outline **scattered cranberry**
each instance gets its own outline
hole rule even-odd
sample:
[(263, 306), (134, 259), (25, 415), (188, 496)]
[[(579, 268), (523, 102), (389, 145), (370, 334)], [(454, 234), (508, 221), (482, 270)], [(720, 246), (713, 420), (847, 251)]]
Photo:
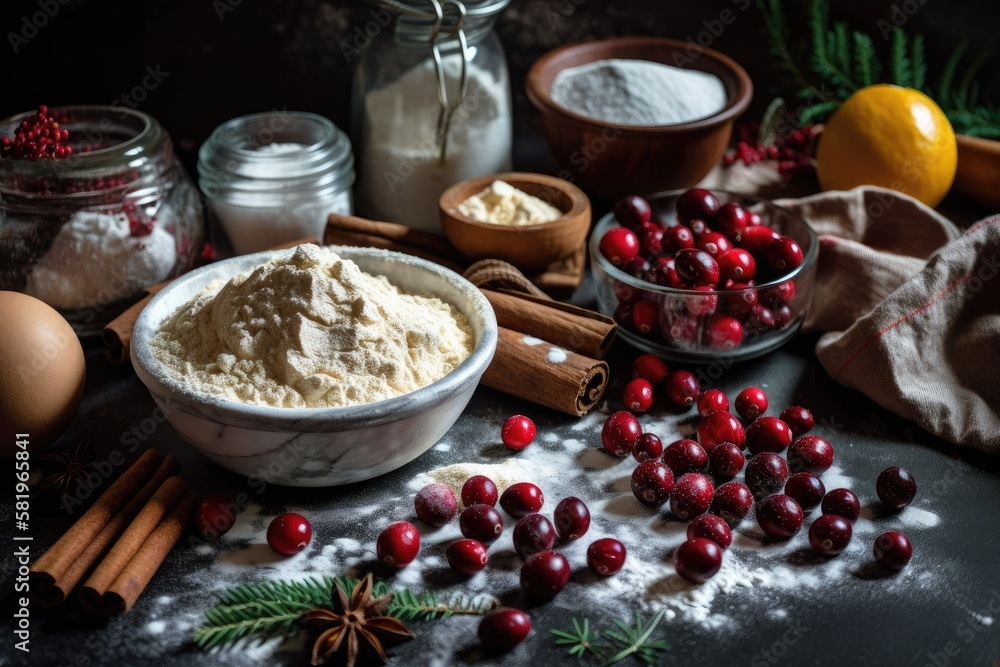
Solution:
[(305, 548), (311, 540), (312, 530), (310, 523), (301, 515), (293, 513), (286, 513), (278, 516), (270, 522), (266, 535), (269, 546), (276, 552), (283, 555), (291, 555), (297, 553)]
[(652, 210), (650, 205), (647, 200), (639, 196), (631, 195), (622, 198), (616, 202), (613, 208), (613, 212), (615, 217), (621, 225), (633, 230), (639, 230), (643, 225), (651, 220)]
[(679, 250), (695, 247), (695, 238), (693, 232), (688, 227), (679, 224), (675, 226), (666, 228), (661, 241), (661, 245), (664, 252), (675, 253)]
[(802, 509), (795, 500), (784, 494), (777, 494), (766, 497), (757, 504), (756, 515), (758, 523), (767, 535), (773, 538), (789, 538), (800, 530), (803, 520), (803, 513)]
[(511, 516), (518, 518), (540, 511), (544, 503), (544, 495), (539, 487), (529, 482), (520, 482), (512, 485), (505, 490), (499, 500), (500, 506)]
[(472, 575), (484, 569), (488, 562), (487, 549), (481, 542), (471, 539), (460, 539), (450, 544), (446, 551), (446, 557), (450, 567), (459, 574)]
[(742, 236), (749, 224), (750, 217), (748, 212), (737, 204), (732, 202), (724, 205), (719, 209), (716, 218), (716, 227), (721, 233), (737, 242), (741, 240)]
[(554, 511), (555, 528), (559, 536), (565, 540), (575, 540), (586, 534), (589, 529), (591, 521), (590, 511), (581, 499), (574, 497), (567, 497), (559, 502)]
[(790, 469), (795, 472), (805, 471), (820, 475), (831, 467), (834, 459), (834, 451), (832, 445), (824, 438), (814, 435), (804, 435), (796, 439), (789, 448), (787, 457)]
[(756, 499), (760, 499), (775, 493), (782, 489), (788, 477), (788, 467), (784, 459), (772, 452), (763, 452), (752, 457), (747, 465), (745, 476), (746, 482)]
[(511, 609), (500, 609), (485, 615), (479, 625), (478, 635), (483, 646), (490, 652), (499, 653), (509, 652), (524, 640), (529, 634), (532, 627), (530, 619), (527, 614), (519, 610)]
[(712, 504), (712, 511), (726, 521), (729, 525), (733, 526), (739, 523), (749, 513), (754, 501), (752, 493), (746, 485), (740, 482), (727, 482), (719, 487), (714, 496)]
[(829, 514), (818, 517), (811, 525), (808, 534), (810, 545), (814, 551), (823, 556), (835, 556), (841, 553), (848, 545), (852, 536), (852, 524), (844, 518), (836, 515)]
[(503, 520), (500, 514), (493, 506), (486, 504), (476, 504), (467, 507), (461, 514), (459, 518), (459, 524), (461, 532), (465, 537), (483, 542), (490, 542), (496, 539), (501, 533), (503, 529)]
[[(696, 238), (695, 248), (702, 250), (711, 255), (718, 263), (722, 256), (732, 250), (733, 246), (730, 240), (725, 236), (719, 233), (711, 231), (707, 231)], [(721, 264), (720, 266), (720, 275), (721, 273)]]
[(626, 411), (618, 411), (608, 417), (602, 430), (602, 445), (604, 450), (615, 457), (624, 458), (628, 456), (642, 432), (641, 426), (634, 415)]
[(686, 533), (689, 540), (698, 537), (708, 539), (714, 542), (723, 549), (727, 549), (731, 545), (732, 539), (731, 529), (724, 519), (716, 515), (710, 514), (704, 514), (697, 517), (688, 525)]
[(239, 513), (238, 507), (229, 495), (222, 493), (208, 493), (203, 497), (196, 510), (195, 519), (199, 532), (205, 539), (211, 541), (227, 533), (233, 526)]
[(766, 250), (766, 254), (774, 271), (778, 274), (786, 274), (790, 272), (801, 264), (803, 260), (803, 253), (799, 244), (792, 239), (787, 237), (781, 237), (767, 246)]
[(678, 197), (676, 204), (677, 215), (680, 221), (685, 222), (695, 218), (706, 219), (713, 219), (720, 209), (721, 205), (717, 197), (707, 189), (694, 188), (686, 191)]
[(664, 504), (669, 497), (674, 485), (674, 477), (670, 467), (658, 461), (652, 460), (643, 462), (634, 469), (631, 478), (631, 489), (635, 497), (645, 505), (656, 508)]
[(633, 325), (640, 333), (647, 334), (651, 333), (657, 328), (659, 321), (659, 308), (653, 301), (640, 301), (633, 306), (632, 313), (632, 321)]
[(792, 432), (793, 436), (797, 437), (803, 435), (813, 428), (814, 424), (814, 418), (810, 411), (802, 407), (796, 406), (790, 406), (781, 413), (780, 418), (788, 425)]
[(499, 492), (495, 483), (490, 479), (483, 475), (475, 475), (467, 480), (464, 484), (461, 491), (461, 496), (462, 502), (465, 507), (470, 507), (477, 504), (483, 504), (491, 506), (495, 506), (499, 497)]
[(503, 425), (501, 432), (501, 438), (505, 446), (512, 451), (520, 451), (527, 447), (534, 439), (536, 435), (536, 425), (531, 419), (523, 415), (513, 415), (507, 419)]
[(695, 537), (681, 544), (674, 552), (672, 559), (678, 575), (693, 584), (702, 584), (719, 572), (722, 562), (722, 549), (714, 541), (699, 537)]
[(550, 600), (564, 588), (569, 581), (571, 573), (569, 563), (563, 555), (552, 551), (544, 551), (532, 555), (527, 558), (521, 568), (520, 581), (521, 586), (530, 596), (539, 600)]
[(602, 538), (592, 543), (587, 550), (587, 564), (595, 573), (605, 576), (614, 575), (621, 570), (625, 562), (627, 554), (625, 546), (619, 541), (613, 538)]
[(909, 504), (915, 496), (917, 488), (916, 481), (908, 471), (898, 466), (892, 466), (882, 471), (879, 475), (876, 482), (876, 492), (879, 498), (886, 507), (893, 510), (899, 510)]
[(717, 476), (724, 479), (732, 479), (736, 477), (743, 468), (745, 461), (745, 457), (741, 448), (735, 444), (726, 442), (719, 444), (714, 448), (709, 456), (709, 462), (711, 471)]
[(652, 407), (653, 399), (653, 388), (650, 382), (644, 379), (638, 378), (628, 382), (624, 390), (623, 401), (627, 409), (635, 412), (642, 413), (648, 410)]
[(681, 249), (675, 255), (675, 264), (678, 274), (683, 280), (692, 285), (707, 285), (714, 286), (719, 282), (719, 267), (717, 262), (709, 253), (697, 248)]
[(670, 444), (665, 448), (662, 459), (675, 475), (679, 476), (688, 472), (694, 472), (703, 470), (708, 461), (708, 454), (700, 444), (690, 439), (680, 439)]
[(861, 509), (860, 502), (857, 496), (851, 490), (844, 488), (838, 488), (830, 491), (824, 496), (821, 505), (821, 510), (823, 514), (830, 514), (840, 516), (852, 522), (856, 521), (860, 517)]
[(524, 559), (538, 552), (550, 550), (554, 543), (556, 534), (553, 525), (547, 518), (540, 514), (529, 514), (519, 519), (515, 525), (512, 534), (514, 551)]
[(690, 407), (695, 401), (700, 393), (700, 385), (693, 373), (685, 370), (676, 370), (669, 378), (666, 386), (667, 392), (667, 396), (671, 403), (680, 407)]
[(661, 383), (668, 377), (670, 372), (668, 367), (664, 361), (658, 357), (652, 354), (643, 354), (636, 358), (632, 365), (632, 377), (643, 379), (654, 385)]
[(632, 454), (636, 461), (640, 462), (659, 459), (663, 452), (663, 447), (662, 442), (659, 437), (651, 433), (643, 433), (636, 442), (632, 449)]
[(824, 483), (814, 474), (807, 472), (799, 472), (790, 476), (785, 484), (784, 493), (797, 501), (804, 511), (809, 511), (819, 506), (823, 499), (826, 492)]
[(779, 453), (785, 451), (792, 442), (792, 432), (786, 423), (777, 417), (765, 416), (756, 419), (746, 427), (746, 443), (751, 454), (757, 454), (763, 452), (770, 452)]
[(602, 254), (615, 266), (623, 266), (633, 259), (639, 253), (640, 247), (639, 240), (635, 232), (624, 227), (614, 227), (606, 232), (600, 241), (599, 248)]
[(402, 568), (410, 564), (417, 556), (420, 546), (420, 534), (414, 525), (406, 521), (399, 521), (390, 524), (379, 534), (376, 544), (377, 557), (380, 562), (395, 568)]
[(414, 501), (415, 512), (418, 518), (428, 524), (435, 527), (441, 527), (452, 521), (458, 512), (457, 503), (454, 493), (447, 485), (436, 483), (424, 486), (416, 495)]
[(723, 442), (731, 442), (742, 449), (746, 442), (746, 434), (742, 425), (735, 416), (727, 412), (715, 411), (702, 417), (698, 427), (698, 440), (709, 453), (719, 444)]
[(912, 545), (906, 536), (899, 532), (889, 531), (878, 537), (874, 543), (873, 552), (876, 561), (888, 569), (899, 571), (908, 564), (912, 556)]
[(756, 263), (752, 255), (749, 251), (741, 248), (733, 248), (718, 257), (717, 260), (719, 267), (721, 280), (732, 280), (738, 282), (744, 282), (753, 279), (756, 273)]
[(712, 502), (714, 494), (714, 487), (710, 479), (702, 473), (685, 473), (678, 479), (670, 496), (670, 510), (679, 520), (684, 521), (688, 520), (707, 511)]
[(733, 349), (742, 343), (744, 335), (744, 329), (741, 323), (733, 316), (717, 313), (709, 317), (704, 334), (704, 342), (713, 349), (722, 350)]
[(755, 420), (766, 412), (769, 404), (766, 394), (760, 388), (754, 387), (749, 387), (740, 392), (735, 401), (735, 408), (739, 415), (748, 420)]
[(725, 412), (729, 410), (729, 402), (725, 393), (718, 389), (709, 389), (702, 392), (697, 399), (697, 408), (700, 415), (703, 416), (715, 410)]

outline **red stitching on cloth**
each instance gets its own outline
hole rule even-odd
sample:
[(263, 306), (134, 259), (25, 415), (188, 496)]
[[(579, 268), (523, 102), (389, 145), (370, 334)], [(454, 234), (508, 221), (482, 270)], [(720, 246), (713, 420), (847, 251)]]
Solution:
[(969, 229), (965, 234), (966, 236), (970, 235), (974, 233), (980, 229), (988, 225), (994, 224), (1000, 222), (1000, 216), (994, 216), (992, 219), (988, 219)]

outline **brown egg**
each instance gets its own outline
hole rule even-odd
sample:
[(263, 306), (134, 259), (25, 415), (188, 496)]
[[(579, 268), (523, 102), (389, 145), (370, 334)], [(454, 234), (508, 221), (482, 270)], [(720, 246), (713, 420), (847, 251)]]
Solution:
[(61, 435), (76, 414), (82, 398), (86, 374), (84, 354), (76, 333), (58, 312), (38, 299), (16, 292), (0, 291), (0, 456), (12, 456), (22, 448), (17, 445), (17, 434), (28, 434), (28, 450), (44, 447)]

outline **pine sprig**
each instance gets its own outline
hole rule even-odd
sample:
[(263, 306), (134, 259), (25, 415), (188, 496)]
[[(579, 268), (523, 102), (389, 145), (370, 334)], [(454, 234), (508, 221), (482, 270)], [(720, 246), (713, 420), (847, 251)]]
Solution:
[(893, 31), (890, 45), (889, 66), (890, 82), (900, 86), (908, 87), (912, 86), (912, 68), (908, 50), (908, 40), (905, 32), (901, 28), (897, 28)]
[(607, 666), (618, 663), (633, 655), (642, 662), (651, 665), (658, 665), (662, 653), (670, 648), (665, 641), (649, 640), (667, 611), (663, 608), (647, 622), (637, 610), (632, 625), (620, 619), (614, 620), (613, 627), (602, 631), (591, 631), (589, 620), (572, 618), (573, 630), (550, 629), (550, 633), (555, 637), (554, 642), (557, 646), (569, 647), (568, 654), (582, 660), (588, 653), (600, 661), (602, 665)]
[(608, 648), (600, 642), (600, 633), (596, 631), (591, 633), (588, 619), (579, 620), (575, 616), (572, 620), (573, 626), (573, 631), (566, 631), (555, 629), (550, 629), (550, 633), (556, 637), (554, 641), (557, 646), (569, 646), (568, 654), (582, 660), (588, 653), (597, 656), (601, 655)]
[(852, 34), (853, 44), (853, 55), (855, 79), (860, 87), (873, 85), (878, 78), (881, 66), (877, 58), (874, 45), (870, 36), (855, 30)]
[(480, 595), (470, 597), (458, 594), (440, 601), (433, 593), (428, 591), (418, 594), (402, 589), (395, 592), (394, 598), (390, 604), (386, 613), (403, 621), (426, 620), (433, 620), (441, 618), (447, 618), (455, 614), (474, 615), (485, 615), (499, 606), (498, 600), (490, 596)]

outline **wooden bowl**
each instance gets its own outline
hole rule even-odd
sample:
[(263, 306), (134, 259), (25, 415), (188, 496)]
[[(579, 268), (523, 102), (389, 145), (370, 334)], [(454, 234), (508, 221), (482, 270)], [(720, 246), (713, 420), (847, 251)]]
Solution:
[(995, 209), (1000, 209), (1000, 190), (997, 186), (1000, 181), (1000, 141), (957, 134), (958, 152), (957, 171), (953, 188), (979, 204)]
[[(585, 243), (591, 220), (591, 205), (585, 194), (577, 187), (562, 179), (542, 174), (511, 172), (462, 181), (446, 190), (439, 198), (440, 219), (445, 235), (458, 251), (471, 260), (491, 258), (502, 259), (525, 271), (537, 271), (578, 251)], [(462, 202), (484, 190), (495, 180), (503, 181), (527, 194), (539, 197), (562, 211), (563, 215), (552, 222), (527, 226), (512, 226), (478, 222), (461, 214), (457, 208)]]
[[(537, 60), (529, 71), (526, 85), (528, 97), (540, 113), (543, 132), (551, 150), (568, 176), (590, 193), (610, 200), (629, 194), (643, 194), (693, 187), (720, 161), (728, 145), (734, 119), (743, 113), (751, 103), (753, 88), (749, 76), (735, 61), (711, 49), (693, 48), (689, 42), (652, 37), (628, 37), (575, 44), (556, 49)], [(553, 79), (562, 70), (606, 59), (638, 59), (708, 72), (720, 78), (727, 92), (728, 105), (716, 115), (687, 123), (663, 126), (615, 126), (568, 111), (551, 100), (550, 93)]]

